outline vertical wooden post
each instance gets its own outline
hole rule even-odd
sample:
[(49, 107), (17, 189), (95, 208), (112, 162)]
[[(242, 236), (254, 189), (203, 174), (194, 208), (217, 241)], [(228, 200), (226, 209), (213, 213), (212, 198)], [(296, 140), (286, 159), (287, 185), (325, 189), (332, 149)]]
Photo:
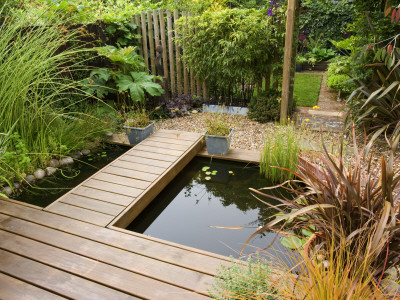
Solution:
[[(194, 95), (196, 94), (196, 80), (195, 75), (193, 71), (194, 70), (190, 70), (190, 80), (191, 94)], [(190, 27), (188, 27), (187, 30), (195, 30), (194, 28)], [(190, 17), (192, 17), (192, 14), (190, 13), (187, 15)]]
[(171, 11), (167, 9), (167, 20), (168, 40), (169, 61), (170, 62), (169, 67), (170, 65), (170, 71), (171, 93), (173, 97), (175, 94), (176, 89), (175, 82), (175, 78), (174, 57), (174, 52), (173, 41), (172, 30), (173, 32), (172, 25), (172, 18)]
[[(186, 62), (187, 61), (183, 60), (183, 64), (184, 80), (184, 94), (189, 94), (189, 77)], [(183, 12), (182, 15), (183, 18), (185, 18), (185, 22), (184, 29), (182, 34), (184, 35), (187, 29), (187, 13), (185, 12)], [(183, 52), (184, 50), (184, 44), (183, 46)]]
[(164, 76), (168, 82), (169, 79), (168, 64), (167, 47), (165, 31), (165, 25), (164, 12), (163, 10), (159, 10), (160, 27), (161, 43), (163, 50), (162, 57), (163, 55), (163, 62)]
[[(183, 93), (182, 84), (182, 74), (181, 59), (180, 52), (181, 50), (177, 42), (175, 43), (176, 55), (176, 63), (177, 83), (177, 89), (178, 95), (182, 94)], [(177, 10), (174, 10), (173, 14), (174, 16), (174, 23), (175, 33), (176, 35), (179, 30), (179, 28), (177, 24), (177, 20), (179, 19), (179, 14)]]
[[(135, 15), (135, 17), (134, 21), (137, 26), (137, 33), (138, 35), (142, 36), (142, 32), (140, 24), (140, 17), (139, 15)], [(138, 43), (139, 45), (139, 53), (142, 57), (144, 55), (143, 52), (143, 46), (142, 39), (139, 39)], [(132, 20), (133, 22), (133, 19)]]
[(159, 38), (160, 38), (159, 29), (158, 18), (158, 14), (157, 10), (154, 9), (153, 12), (154, 31), (155, 45), (155, 50), (160, 45)]
[(290, 90), (291, 70), (290, 72), (293, 57), (292, 56), (292, 50), (294, 35), (293, 37), (295, 18), (295, 12), (297, 0), (288, 0), (287, 16), (286, 25), (285, 41), (284, 52), (283, 77), (282, 82), (282, 95), (280, 117), (280, 123), (287, 123), (288, 111), (288, 106), (290, 102)]
[(203, 84), (203, 101), (207, 101), (209, 100), (208, 89), (206, 81), (204, 81)]
[(149, 40), (150, 50), (150, 55), (151, 69), (151, 73), (154, 75), (156, 75), (156, 71), (155, 52), (154, 41), (153, 32), (153, 28), (151, 11), (147, 11), (148, 31)]
[(295, 76), (296, 62), (297, 50), (299, 30), (300, 14), (300, 1), (296, 1), (295, 12), (294, 28), (293, 35), (292, 56), (291, 66), (290, 71), (290, 84), (289, 95), (288, 110), (288, 114), (291, 115), (293, 111), (293, 106), (294, 88)]
[(146, 66), (146, 69), (149, 70), (148, 52), (147, 41), (146, 21), (145, 18), (145, 12), (141, 12), (141, 18), (142, 36), (143, 46), (144, 58)]

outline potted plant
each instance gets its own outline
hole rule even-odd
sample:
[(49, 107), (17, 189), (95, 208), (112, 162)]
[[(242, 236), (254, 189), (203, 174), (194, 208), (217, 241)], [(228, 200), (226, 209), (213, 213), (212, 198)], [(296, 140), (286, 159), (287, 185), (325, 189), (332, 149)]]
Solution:
[(126, 131), (128, 138), (130, 144), (135, 145), (139, 143), (152, 134), (154, 130), (155, 121), (150, 120), (149, 115), (145, 109), (139, 109), (133, 109), (128, 112), (124, 114), (125, 120), (123, 127)]
[(210, 113), (210, 117), (206, 119), (206, 127), (207, 131), (204, 133), (206, 144), (208, 154), (213, 155), (225, 155), (229, 152), (231, 137), (234, 129), (229, 127), (229, 125), (224, 121), (221, 113)]
[(303, 67), (303, 64), (307, 62), (307, 58), (303, 56), (300, 55), (296, 57), (296, 72), (298, 72), (302, 71)]

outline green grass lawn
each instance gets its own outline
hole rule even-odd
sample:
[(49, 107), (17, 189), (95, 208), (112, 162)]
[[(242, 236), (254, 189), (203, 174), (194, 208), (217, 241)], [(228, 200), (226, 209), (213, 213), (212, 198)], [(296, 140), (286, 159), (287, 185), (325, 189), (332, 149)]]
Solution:
[(314, 74), (310, 74), (296, 73), (295, 77), (294, 94), (295, 99), (296, 97), (296, 102), (297, 106), (301, 106), (312, 107), (317, 105), (320, 89), (322, 79), (322, 75)]

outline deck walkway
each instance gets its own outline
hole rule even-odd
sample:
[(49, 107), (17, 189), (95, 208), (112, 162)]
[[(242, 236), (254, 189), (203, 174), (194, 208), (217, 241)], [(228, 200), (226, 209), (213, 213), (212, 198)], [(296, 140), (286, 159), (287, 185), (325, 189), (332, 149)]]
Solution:
[(2, 198), (0, 198), (0, 299), (62, 299), (67, 298), (84, 299), (207, 299), (218, 265), (230, 263), (226, 257), (128, 231), (117, 227), (128, 222), (144, 205), (138, 205), (140, 199), (146, 203), (182, 169), (202, 148), (202, 140), (200, 134), (169, 131), (158, 131), (145, 141), (139, 144), (45, 209)]

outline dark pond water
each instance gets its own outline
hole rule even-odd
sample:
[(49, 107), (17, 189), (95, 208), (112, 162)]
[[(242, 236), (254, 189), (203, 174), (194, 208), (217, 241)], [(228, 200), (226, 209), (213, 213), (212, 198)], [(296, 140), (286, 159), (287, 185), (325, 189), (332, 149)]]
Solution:
[(46, 177), (35, 184), (35, 186), (24, 190), (24, 191), (13, 197), (13, 199), (38, 206), (45, 207), (53, 202), (86, 179), (130, 149), (130, 147), (126, 147), (108, 144), (103, 144), (100, 148), (94, 151), (87, 156), (83, 156), (71, 166), (59, 168), (57, 172), (52, 176)]
[[(259, 188), (271, 185), (259, 175), (259, 170), (257, 166), (219, 160), (213, 160), (197, 157), (177, 176), (128, 227), (127, 229), (181, 244), (224, 255), (237, 257), (245, 242), (258, 227), (264, 225), (267, 218), (275, 213), (264, 204), (252, 196), (249, 191), (248, 187)], [(254, 238), (244, 252), (248, 254), (267, 246), (275, 239), (276, 233), (267, 232)], [(276, 238), (272, 251), (286, 251)], [(226, 229), (217, 227), (245, 227), (241, 229)], [(280, 191), (275, 191), (275, 195), (280, 195)]]

